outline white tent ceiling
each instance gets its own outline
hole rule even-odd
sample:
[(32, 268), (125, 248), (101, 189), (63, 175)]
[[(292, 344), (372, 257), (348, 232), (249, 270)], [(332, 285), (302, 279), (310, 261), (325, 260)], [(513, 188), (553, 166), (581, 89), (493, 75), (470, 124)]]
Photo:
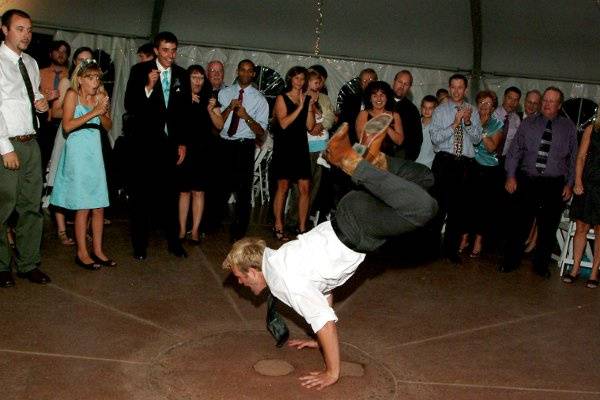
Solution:
[[(482, 71), (486, 73), (596, 83), (600, 82), (600, 7), (597, 0), (503, 0), (499, 1), (483, 0), (412, 0), (396, 1), (374, 0), (322, 0), (323, 21), (320, 45), (321, 54), (331, 57), (354, 59), (401, 65), (410, 65), (450, 70), (472, 70), (474, 63), (471, 6), (478, 3), (481, 9)], [(173, 31), (182, 42), (225, 48), (253, 49), (295, 54), (313, 54), (317, 15), (316, 0), (267, 0), (259, 1), (237, 0), (112, 0), (106, 2), (95, 0), (6, 0), (0, 3), (0, 11), (15, 7), (30, 12), (37, 26), (88, 32), (102, 32), (117, 36), (134, 37), (150, 37), (155, 3), (163, 5), (159, 29)]]

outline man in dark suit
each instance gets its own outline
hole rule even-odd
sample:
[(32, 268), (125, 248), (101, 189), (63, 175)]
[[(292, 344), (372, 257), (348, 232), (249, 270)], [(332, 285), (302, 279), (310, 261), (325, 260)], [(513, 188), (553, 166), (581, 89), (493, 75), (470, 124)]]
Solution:
[(395, 146), (395, 156), (404, 159), (415, 161), (420, 153), (423, 137), (420, 112), (408, 97), (411, 88), (413, 83), (413, 77), (410, 71), (406, 70), (401, 70), (396, 75), (393, 82), (394, 100), (394, 110), (400, 115), (404, 133), (404, 140), (403, 144), (399, 146)]
[(134, 257), (139, 260), (143, 260), (147, 257), (148, 234), (150, 217), (155, 218), (166, 234), (169, 252), (178, 257), (188, 257), (178, 236), (177, 208), (178, 204), (178, 195), (175, 180), (176, 169), (184, 160), (186, 153), (186, 131), (191, 101), (190, 81), (187, 72), (175, 63), (178, 42), (176, 36), (169, 32), (161, 32), (154, 38), (154, 50), (157, 59), (134, 65), (131, 70), (125, 93), (125, 108), (130, 118), (131, 158), (131, 173), (128, 190), (130, 203), (131, 231)]
[(366, 68), (360, 72), (359, 77), (360, 91), (351, 95), (346, 98), (341, 106), (339, 119), (339, 123), (347, 122), (349, 125), (349, 136), (351, 143), (355, 143), (358, 141), (355, 129), (356, 119), (361, 110), (364, 110), (363, 93), (369, 83), (373, 81), (377, 81), (378, 79), (376, 72), (370, 68)]

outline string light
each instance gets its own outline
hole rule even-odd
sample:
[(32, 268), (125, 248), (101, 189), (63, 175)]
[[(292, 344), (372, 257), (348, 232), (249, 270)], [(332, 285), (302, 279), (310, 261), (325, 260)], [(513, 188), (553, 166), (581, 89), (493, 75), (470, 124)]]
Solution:
[(321, 32), (323, 25), (323, 12), (322, 8), (323, 4), (323, 0), (315, 0), (315, 5), (317, 14), (315, 32), (314, 55), (319, 57), (320, 51), (320, 46)]

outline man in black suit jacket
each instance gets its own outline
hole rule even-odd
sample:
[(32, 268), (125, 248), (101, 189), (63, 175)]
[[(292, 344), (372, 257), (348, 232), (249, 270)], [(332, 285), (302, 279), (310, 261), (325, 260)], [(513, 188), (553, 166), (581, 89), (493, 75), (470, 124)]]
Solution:
[(361, 71), (358, 77), (359, 77), (360, 91), (346, 98), (341, 106), (339, 120), (340, 125), (346, 121), (349, 125), (349, 136), (351, 143), (355, 143), (358, 141), (357, 134), (355, 130), (356, 120), (358, 115), (364, 108), (363, 94), (368, 84), (372, 81), (377, 81), (378, 79), (376, 72), (370, 68), (366, 68)]
[(131, 172), (128, 189), (130, 205), (131, 229), (134, 257), (140, 261), (147, 257), (148, 234), (150, 217), (156, 218), (166, 234), (169, 252), (178, 257), (187, 257), (178, 235), (177, 211), (178, 207), (178, 193), (175, 184), (176, 169), (184, 160), (186, 153), (186, 131), (188, 127), (189, 107), (191, 100), (190, 80), (186, 71), (175, 63), (178, 42), (176, 36), (169, 32), (161, 32), (154, 38), (154, 50), (157, 59), (134, 65), (131, 69), (125, 95), (125, 108), (129, 118), (131, 146)]
[(395, 106), (394, 110), (400, 115), (404, 133), (404, 141), (401, 146), (397, 146), (394, 156), (405, 159), (415, 161), (419, 155), (423, 140), (423, 136), (421, 122), (421, 116), (419, 110), (408, 97), (408, 95), (413, 83), (413, 77), (409, 70), (401, 70), (396, 75), (394, 79), (393, 86)]

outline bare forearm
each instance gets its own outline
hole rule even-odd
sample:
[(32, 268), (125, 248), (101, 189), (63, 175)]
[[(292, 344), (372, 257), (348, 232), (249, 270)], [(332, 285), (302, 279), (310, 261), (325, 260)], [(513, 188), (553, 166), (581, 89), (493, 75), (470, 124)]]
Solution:
[(337, 330), (335, 323), (332, 321), (328, 321), (317, 333), (318, 340), (322, 351), (326, 368), (326, 372), (334, 378), (339, 378), (340, 370), (340, 357), (339, 344)]

